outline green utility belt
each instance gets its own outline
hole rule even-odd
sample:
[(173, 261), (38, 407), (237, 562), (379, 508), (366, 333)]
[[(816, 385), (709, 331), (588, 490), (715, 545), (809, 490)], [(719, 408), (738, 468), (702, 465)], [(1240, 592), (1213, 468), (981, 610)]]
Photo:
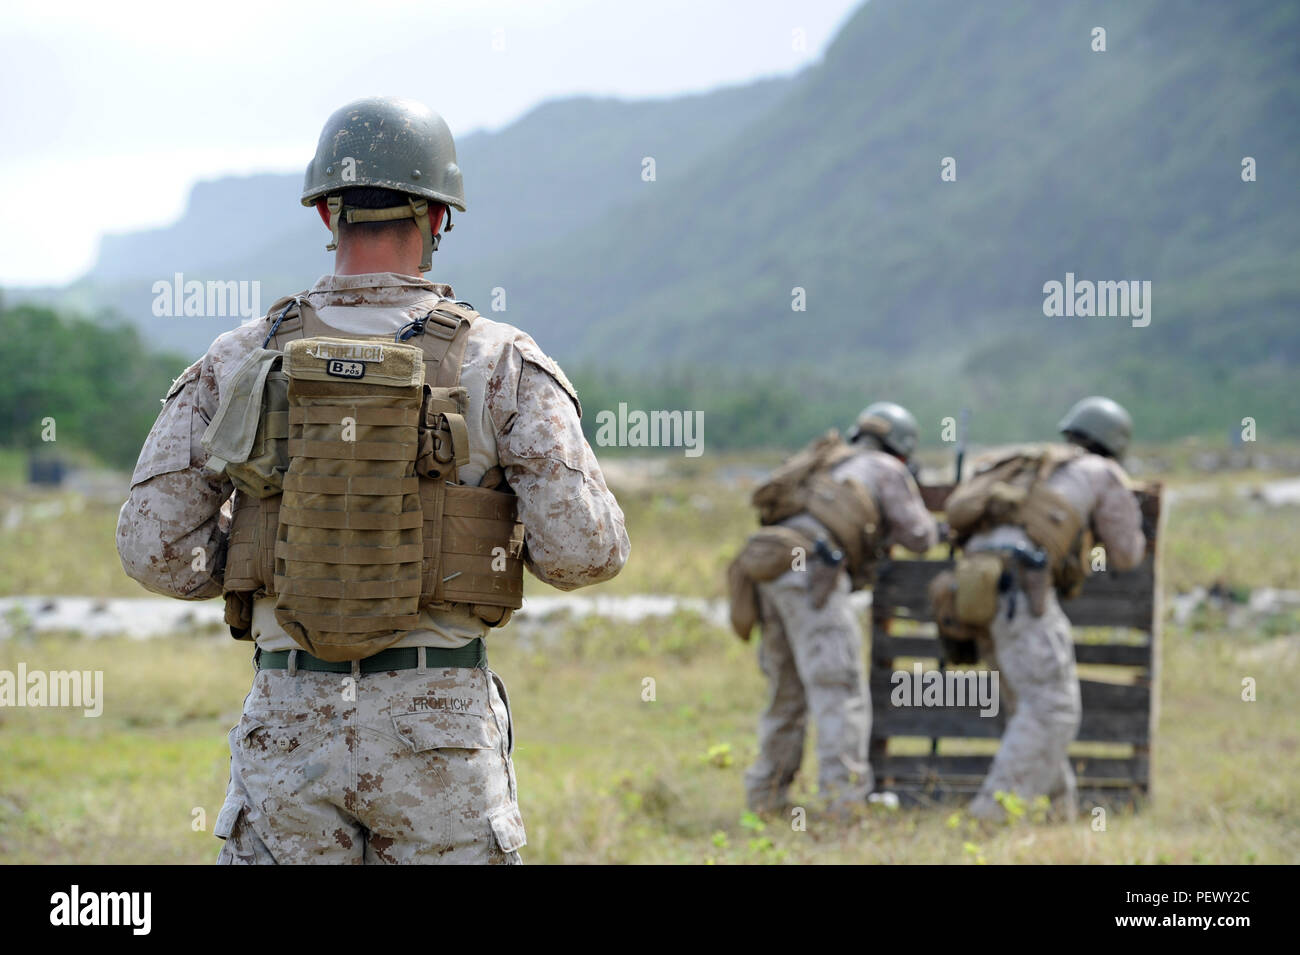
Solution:
[[(254, 656), (254, 666), (260, 670), (288, 670), (290, 653), (297, 652), (296, 668), (300, 670), (319, 672), (352, 673), (353, 664), (349, 661), (324, 661), (301, 650), (264, 652), (259, 647)], [(486, 646), (482, 638), (477, 638), (460, 648), (452, 649), (425, 647), (425, 667), (430, 668), (487, 668)], [(418, 653), (419, 647), (387, 649), (359, 661), (360, 673), (370, 673), (414, 669), (419, 666)]]

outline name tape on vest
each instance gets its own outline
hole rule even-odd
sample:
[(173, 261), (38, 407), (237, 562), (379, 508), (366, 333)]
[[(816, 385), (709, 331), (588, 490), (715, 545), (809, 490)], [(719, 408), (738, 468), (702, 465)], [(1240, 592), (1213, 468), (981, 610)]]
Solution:
[(317, 342), (313, 348), (307, 348), (307, 354), (321, 360), (335, 360), (349, 362), (382, 362), (384, 358), (384, 348), (383, 344), (361, 342), (348, 343)]

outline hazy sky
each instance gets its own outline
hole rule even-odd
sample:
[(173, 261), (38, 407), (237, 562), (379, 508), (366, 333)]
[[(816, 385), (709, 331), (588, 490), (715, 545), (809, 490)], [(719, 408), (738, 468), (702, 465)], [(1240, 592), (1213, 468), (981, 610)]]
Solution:
[(92, 264), (100, 234), (168, 223), (179, 215), (194, 181), (227, 173), (304, 170), (325, 117), (346, 101), (371, 94), (412, 95), (444, 114), (456, 135), (507, 124), (541, 101), (574, 93), (657, 98), (794, 71), (816, 59), (860, 0), (426, 0), (316, 0), (312, 3), (233, 0), (211, 4), (21, 0), (7, 4), (0, 26), (0, 202), (0, 285), (51, 284), (72, 280)]

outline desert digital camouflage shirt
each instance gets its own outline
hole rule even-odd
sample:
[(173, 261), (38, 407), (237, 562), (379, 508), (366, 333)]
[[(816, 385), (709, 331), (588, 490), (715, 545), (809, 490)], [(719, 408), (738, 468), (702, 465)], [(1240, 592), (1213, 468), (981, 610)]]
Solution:
[[(469, 393), (470, 464), (460, 471), (463, 482), (477, 485), (489, 468), (499, 463), (518, 498), (518, 518), (525, 525), (526, 566), (540, 579), (565, 591), (609, 579), (621, 569), (630, 551), (624, 517), (581, 430), (579, 399), (561, 370), (524, 331), (481, 316), (472, 324), (460, 380)], [(247, 353), (261, 345), (271, 325), (264, 317), (219, 336), (206, 353), (174, 382), (138, 459), (129, 496), (120, 513), (116, 541), (125, 572), (153, 592), (185, 599), (204, 599), (221, 595), (220, 559), (229, 525), (230, 480), (206, 469), (208, 455), (200, 441), (221, 400), (222, 389)], [(383, 273), (322, 277), (310, 291), (309, 301), (324, 322), (348, 334), (382, 336), (423, 315), (440, 299), (452, 299), (452, 288), (409, 276)], [(421, 627), (396, 645), (459, 646), (489, 629), (470, 614), (426, 610)], [(254, 607), (253, 635), (265, 650), (297, 647), (274, 620), (272, 598), (261, 598)]]

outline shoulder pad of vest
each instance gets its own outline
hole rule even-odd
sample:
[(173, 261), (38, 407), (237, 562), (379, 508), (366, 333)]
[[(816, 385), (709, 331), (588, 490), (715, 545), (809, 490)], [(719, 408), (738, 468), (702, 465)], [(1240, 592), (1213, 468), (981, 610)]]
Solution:
[(458, 318), (464, 321), (472, 323), (479, 315), (469, 302), (442, 300), (432, 307), (432, 311)]
[(284, 308), (296, 300), (303, 299), (309, 294), (309, 289), (299, 293), (282, 297), (273, 303), (268, 309), (266, 314), (262, 320), (265, 321), (274, 322)]
[(582, 415), (582, 407), (575, 388), (558, 364), (530, 339), (523, 339), (514, 341), (514, 346), (519, 352), (524, 361), (535, 365), (550, 375), (568, 395), (575, 404), (579, 419)]

